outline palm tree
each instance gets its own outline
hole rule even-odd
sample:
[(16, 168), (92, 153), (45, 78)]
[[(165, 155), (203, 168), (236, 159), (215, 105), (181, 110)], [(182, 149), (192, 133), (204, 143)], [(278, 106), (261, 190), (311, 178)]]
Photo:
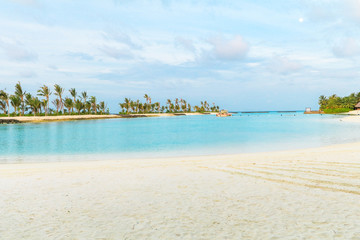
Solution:
[(82, 100), (83, 98), (84, 103), (83, 103), (85, 107), (87, 100), (88, 96), (86, 91), (84, 91), (80, 94), (82, 95)]
[(99, 103), (99, 109), (101, 113), (101, 114), (105, 113), (107, 106), (104, 101), (103, 101)]
[(126, 108), (124, 103), (119, 103), (119, 107), (120, 106), (122, 112), (124, 112)]
[(34, 115), (40, 111), (41, 111), (41, 102), (37, 97), (33, 97), (32, 100), (32, 105), (34, 109)]
[(76, 100), (74, 105), (77, 110), (77, 111), (80, 116), (80, 112), (84, 107), (84, 105), (81, 100), (78, 99)]
[(139, 110), (140, 112), (144, 112), (144, 107), (143, 103), (139, 103)]
[(55, 84), (54, 87), (55, 91), (55, 95), (58, 96), (59, 104), (59, 108), (63, 113), (64, 107), (64, 103), (62, 98), (63, 92), (64, 94), (64, 89), (57, 84)]
[(157, 112), (160, 113), (160, 108), (161, 110), (160, 103), (161, 102), (156, 102), (155, 105)]
[(71, 95), (73, 97), (74, 103), (76, 101), (77, 93), (75, 88), (71, 88), (69, 91)]
[(25, 101), (26, 105), (28, 105), (30, 108), (31, 109), (33, 110), (32, 103), (32, 95), (30, 93), (26, 93), (25, 97)]
[(59, 111), (60, 105), (61, 107), (60, 101), (57, 97), (56, 99), (52, 101), (53, 104), (56, 108), (56, 113), (60, 112)]
[(181, 108), (183, 112), (187, 112), (186, 111), (187, 104), (185, 100), (181, 99)]
[(24, 115), (25, 111), (24, 97), (26, 93), (27, 92), (23, 91), (21, 85), (19, 81), (15, 86), (15, 95), (20, 98), (21, 101), (20, 106), (21, 104), (22, 115)]
[[(43, 106), (44, 110), (46, 116), (46, 112), (48, 104), (48, 100), (44, 99), (43, 98), (41, 102), (41, 106), (42, 108)], [(40, 109), (41, 112), (41, 107)]]
[(356, 102), (360, 102), (360, 92), (358, 92), (355, 97), (356, 98)]
[(167, 104), (169, 105), (168, 109), (170, 113), (171, 111), (171, 107), (172, 103), (170, 99), (167, 99)]
[(4, 101), (6, 103), (7, 107), (8, 118), (10, 115), (10, 95), (3, 90), (1, 90), (0, 93), (0, 99)]
[(86, 101), (86, 102), (84, 107), (87, 111), (89, 115), (91, 110), (92, 105), (90, 101)]
[(41, 103), (43, 103), (36, 97), (37, 98), (33, 97), (30, 93), (27, 93), (26, 96), (26, 100), (25, 100), (27, 105), (30, 106), (31, 109), (33, 114), (34, 114), (35, 117), (36, 115), (36, 114), (41, 107)]
[(178, 98), (176, 98), (175, 101), (175, 110), (176, 112), (179, 108), (178, 102)]
[[(71, 88), (69, 91), (71, 95), (73, 98), (73, 102), (75, 105), (77, 94), (77, 93), (75, 88)], [(72, 111), (73, 113), (73, 108)]]
[(97, 102), (96, 104), (97, 100), (95, 96), (91, 96), (90, 99), (91, 104), (92, 108), (95, 113), (96, 115), (97, 113)]
[(44, 105), (45, 111), (45, 116), (47, 116), (49, 107), (49, 98), (52, 93), (48, 87), (49, 86), (43, 85), (38, 91), (38, 95), (41, 96), (45, 97), (46, 103), (45, 107)]
[(22, 104), (21, 99), (19, 96), (15, 95), (11, 95), (10, 98), (10, 102), (13, 108), (14, 108), (15, 114), (19, 113), (17, 111), (18, 109), (21, 105)]
[(7, 106), (6, 107), (6, 102), (4, 100), (0, 99), (0, 111), (1, 109), (4, 113), (4, 116), (6, 114)]
[(139, 99), (137, 99), (136, 104), (136, 113), (140, 112), (139, 111), (139, 106), (140, 102)]
[(328, 102), (328, 99), (323, 95), (322, 94), (319, 98), (319, 102), (318, 102), (320, 106), (320, 110), (324, 110), (325, 109)]
[(204, 107), (206, 111), (209, 111), (209, 105), (207, 101), (204, 101)]
[(130, 104), (131, 106), (131, 100), (129, 98), (125, 98), (124, 102), (126, 110), (127, 110), (127, 114), (129, 114)]
[(133, 113), (135, 110), (136, 106), (135, 101), (134, 103), (131, 99), (130, 106), (130, 107)]
[(74, 105), (74, 103), (72, 99), (67, 97), (66, 97), (64, 101), (64, 105), (66, 109), (67, 107), (67, 109), (70, 114), (70, 109), (71, 111), (72, 112)]
[(155, 111), (156, 105), (157, 104), (150, 104), (151, 108), (150, 111), (153, 112)]
[(149, 97), (146, 93), (144, 96), (145, 100), (146, 98), (146, 103), (148, 103), (149, 99)]

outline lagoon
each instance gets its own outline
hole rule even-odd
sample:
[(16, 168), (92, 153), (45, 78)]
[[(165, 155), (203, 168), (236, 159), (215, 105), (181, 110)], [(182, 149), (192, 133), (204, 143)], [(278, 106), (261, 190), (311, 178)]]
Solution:
[(332, 115), (306, 115), (301, 112), (287, 113), (269, 112), (271, 113), (239, 113), (227, 118), (219, 118), (212, 115), (141, 118), (131, 119), (116, 119), (17, 124), (13, 125), (0, 125), (0, 162), (55, 161), (61, 161), (65, 159), (76, 160), (93, 158), (97, 159), (106, 154), (120, 158), (142, 158), (224, 154), (273, 151), (315, 147), (360, 141), (360, 125), (355, 123), (341, 121), (342, 116)]

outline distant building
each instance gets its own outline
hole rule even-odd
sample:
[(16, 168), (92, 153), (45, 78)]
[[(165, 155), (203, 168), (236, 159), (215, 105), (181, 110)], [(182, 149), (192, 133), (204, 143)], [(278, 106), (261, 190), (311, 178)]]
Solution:
[(305, 112), (311, 112), (311, 108), (309, 107), (308, 106), (305, 110)]
[(355, 105), (355, 110), (360, 110), (360, 102)]

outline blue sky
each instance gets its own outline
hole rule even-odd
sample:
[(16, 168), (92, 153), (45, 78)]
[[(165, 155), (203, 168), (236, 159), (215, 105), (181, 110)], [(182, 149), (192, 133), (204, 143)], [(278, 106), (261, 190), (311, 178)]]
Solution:
[(280, 0), (276, 1), (178, 0), (141, 1), (135, 0), (65, 0), (61, 1), (25, 0), (5, 0), (0, 2), (0, 89), (11, 91), (18, 80), (26, 90), (34, 92), (43, 84), (52, 85), (57, 83), (68, 89), (74, 87), (80, 92), (85, 90), (108, 103), (112, 112), (119, 111), (118, 103), (126, 97), (134, 99), (142, 98), (145, 92), (155, 101), (165, 102), (168, 98), (185, 98), (194, 105), (205, 99), (230, 110), (282, 110), (303, 109), (309, 106), (316, 109), (319, 95), (329, 95), (335, 93), (341, 96), (360, 90), (358, 86), (360, 74), (359, 62), (360, 52), (360, 0)]

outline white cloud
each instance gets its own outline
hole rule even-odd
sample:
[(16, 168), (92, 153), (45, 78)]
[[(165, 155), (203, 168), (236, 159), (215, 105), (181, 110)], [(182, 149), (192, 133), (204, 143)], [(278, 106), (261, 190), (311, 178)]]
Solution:
[(14, 46), (10, 46), (3, 48), (6, 54), (11, 60), (22, 61), (32, 61), (37, 59), (37, 55), (23, 48)]
[(209, 41), (213, 46), (213, 52), (216, 57), (217, 58), (221, 60), (237, 60), (245, 58), (248, 52), (250, 47), (248, 43), (239, 35), (237, 35), (230, 39), (226, 39), (222, 37), (216, 37), (209, 40)]
[(142, 45), (136, 42), (127, 34), (123, 32), (113, 31), (109, 31), (111, 32), (103, 32), (103, 36), (106, 40), (110, 40), (127, 45), (129, 47), (135, 49), (142, 49)]
[(86, 53), (78, 52), (70, 52), (66, 55), (68, 56), (82, 60), (85, 60), (90, 61), (94, 59), (94, 57)]
[(339, 6), (336, 6), (336, 2), (329, 2), (315, 1), (308, 4), (309, 11), (308, 9), (308, 15), (307, 13), (309, 20), (311, 20), (316, 22), (325, 21), (334, 21), (338, 18), (340, 13), (339, 8)]
[(336, 1), (330, 0), (318, 0), (316, 1), (308, 1), (305, 5), (309, 8), (308, 15), (309, 19), (315, 21), (338, 22), (339, 24), (348, 23), (354, 23), (360, 24), (360, 0), (340, 0)]
[(344, 58), (348, 57), (352, 57), (356, 56), (360, 54), (360, 46), (359, 41), (352, 38), (346, 38), (339, 43), (333, 47), (333, 52), (336, 57), (344, 57)]
[(35, 0), (12, 0), (12, 1), (17, 3), (31, 6), (33, 5), (37, 5), (39, 3)]
[(351, 17), (352, 17), (354, 21), (360, 22), (360, 1), (358, 0), (345, 0), (346, 7), (346, 11), (345, 13)]
[(19, 73), (20, 77), (27, 78), (37, 77), (36, 76), (38, 75), (33, 71), (23, 71)]
[(280, 56), (274, 56), (270, 61), (268, 65), (269, 69), (273, 72), (286, 75), (287, 74), (293, 73), (299, 71), (304, 66), (296, 61), (291, 60), (286, 57)]
[(10, 60), (21, 61), (33, 61), (37, 59), (37, 54), (34, 53), (26, 49), (25, 48), (21, 43), (10, 39), (6, 39), (2, 38), (1, 40), (0, 38), (0, 48), (2, 48), (5, 54)]
[(193, 40), (181, 37), (176, 37), (175, 40), (175, 44), (178, 46), (180, 46), (187, 50), (191, 52), (195, 52), (196, 50), (196, 48), (195, 48)]
[(246, 66), (251, 67), (256, 67), (260, 65), (260, 63), (258, 62), (250, 62), (246, 64)]
[(107, 56), (116, 59), (128, 59), (133, 58), (133, 56), (132, 52), (128, 49), (120, 49), (116, 47), (109, 46), (105, 46), (105, 45), (101, 47), (98, 49)]

